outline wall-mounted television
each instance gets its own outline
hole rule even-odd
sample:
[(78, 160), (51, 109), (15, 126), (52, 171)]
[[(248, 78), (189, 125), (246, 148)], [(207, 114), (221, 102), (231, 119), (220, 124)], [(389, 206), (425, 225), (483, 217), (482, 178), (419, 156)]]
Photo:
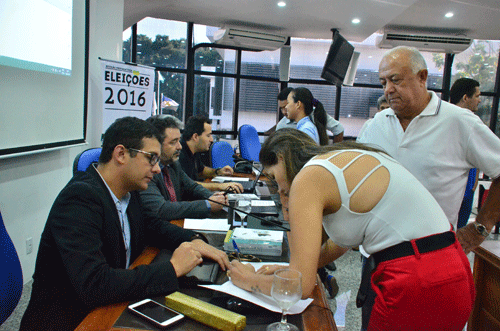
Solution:
[(339, 34), (338, 30), (333, 30), (333, 39), (322, 72), (321, 77), (327, 81), (338, 86), (342, 85), (354, 51), (354, 47), (343, 37)]

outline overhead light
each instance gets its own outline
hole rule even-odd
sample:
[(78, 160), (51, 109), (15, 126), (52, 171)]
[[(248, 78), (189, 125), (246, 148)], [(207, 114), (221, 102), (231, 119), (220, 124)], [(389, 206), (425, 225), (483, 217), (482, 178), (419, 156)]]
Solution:
[(284, 1), (280, 1), (276, 4), (280, 7), (285, 7), (286, 6), (286, 2)]
[(454, 16), (455, 15), (451, 12), (449, 12), (445, 14), (446, 19), (447, 18), (450, 18)]
[(359, 24), (360, 23), (360, 19), (358, 18), (354, 18), (351, 22), (354, 24)]

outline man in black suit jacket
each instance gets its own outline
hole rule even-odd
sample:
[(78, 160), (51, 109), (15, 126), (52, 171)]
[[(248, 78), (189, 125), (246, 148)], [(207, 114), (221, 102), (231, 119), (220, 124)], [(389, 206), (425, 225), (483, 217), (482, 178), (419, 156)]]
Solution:
[[(161, 173), (155, 174), (147, 189), (140, 193), (143, 204), (147, 215), (169, 221), (172, 220), (186, 218), (205, 218), (210, 216), (210, 212), (216, 212), (221, 210), (224, 204), (228, 204), (226, 197), (220, 192), (214, 193), (192, 180), (182, 169), (178, 161), (179, 155), (182, 148), (180, 142), (181, 132), (180, 134), (181, 124), (175, 117), (168, 115), (151, 116), (147, 121), (153, 125), (162, 135), (162, 149), (160, 161), (160, 165), (162, 169)], [(169, 192), (168, 185), (173, 186), (173, 192)]]
[[(196, 233), (155, 218), (145, 218), (139, 195), (136, 191), (146, 189), (154, 174), (159, 173), (160, 137), (155, 128), (145, 121), (130, 117), (125, 117), (114, 122), (105, 133), (102, 152), (97, 167), (91, 166), (86, 172), (75, 175), (57, 197), (51, 210), (42, 235), (35, 269), (33, 287), (30, 302), (21, 322), (21, 330), (73, 330), (91, 310), (99, 306), (171, 293), (179, 288), (178, 277), (185, 275), (206, 257), (216, 260), (224, 270), (230, 265), (225, 253), (210, 246)], [(173, 250), (171, 261), (164, 261), (138, 267), (133, 270), (126, 269), (148, 245)]]

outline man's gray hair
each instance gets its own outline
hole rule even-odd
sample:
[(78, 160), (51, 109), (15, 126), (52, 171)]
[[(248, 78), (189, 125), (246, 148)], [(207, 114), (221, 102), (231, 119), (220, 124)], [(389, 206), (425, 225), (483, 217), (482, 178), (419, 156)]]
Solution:
[(158, 115), (159, 119), (167, 121), (169, 123), (173, 122), (178, 129), (181, 130), (184, 128), (184, 125), (181, 120), (180, 120), (176, 117), (172, 115), (166, 114), (160, 114), (162, 115)]
[(384, 103), (388, 103), (386, 99), (385, 95), (383, 95), (379, 97), (377, 101), (377, 109), (381, 109), (380, 108), (383, 102)]
[(421, 70), (427, 69), (427, 65), (425, 60), (419, 50), (413, 47), (403, 46), (398, 46), (391, 49), (385, 53), (383, 57), (397, 53), (407, 53), (408, 55), (410, 67), (413, 73), (413, 74), (417, 74)]

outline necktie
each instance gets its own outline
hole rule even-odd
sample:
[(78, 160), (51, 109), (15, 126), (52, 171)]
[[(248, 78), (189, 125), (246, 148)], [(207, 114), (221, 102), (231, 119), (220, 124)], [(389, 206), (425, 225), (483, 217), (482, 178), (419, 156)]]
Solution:
[(177, 201), (176, 196), (175, 189), (172, 182), (168, 171), (168, 167), (164, 167), (162, 171), (162, 172), (164, 176), (164, 180), (170, 197), (170, 201), (175, 202)]

